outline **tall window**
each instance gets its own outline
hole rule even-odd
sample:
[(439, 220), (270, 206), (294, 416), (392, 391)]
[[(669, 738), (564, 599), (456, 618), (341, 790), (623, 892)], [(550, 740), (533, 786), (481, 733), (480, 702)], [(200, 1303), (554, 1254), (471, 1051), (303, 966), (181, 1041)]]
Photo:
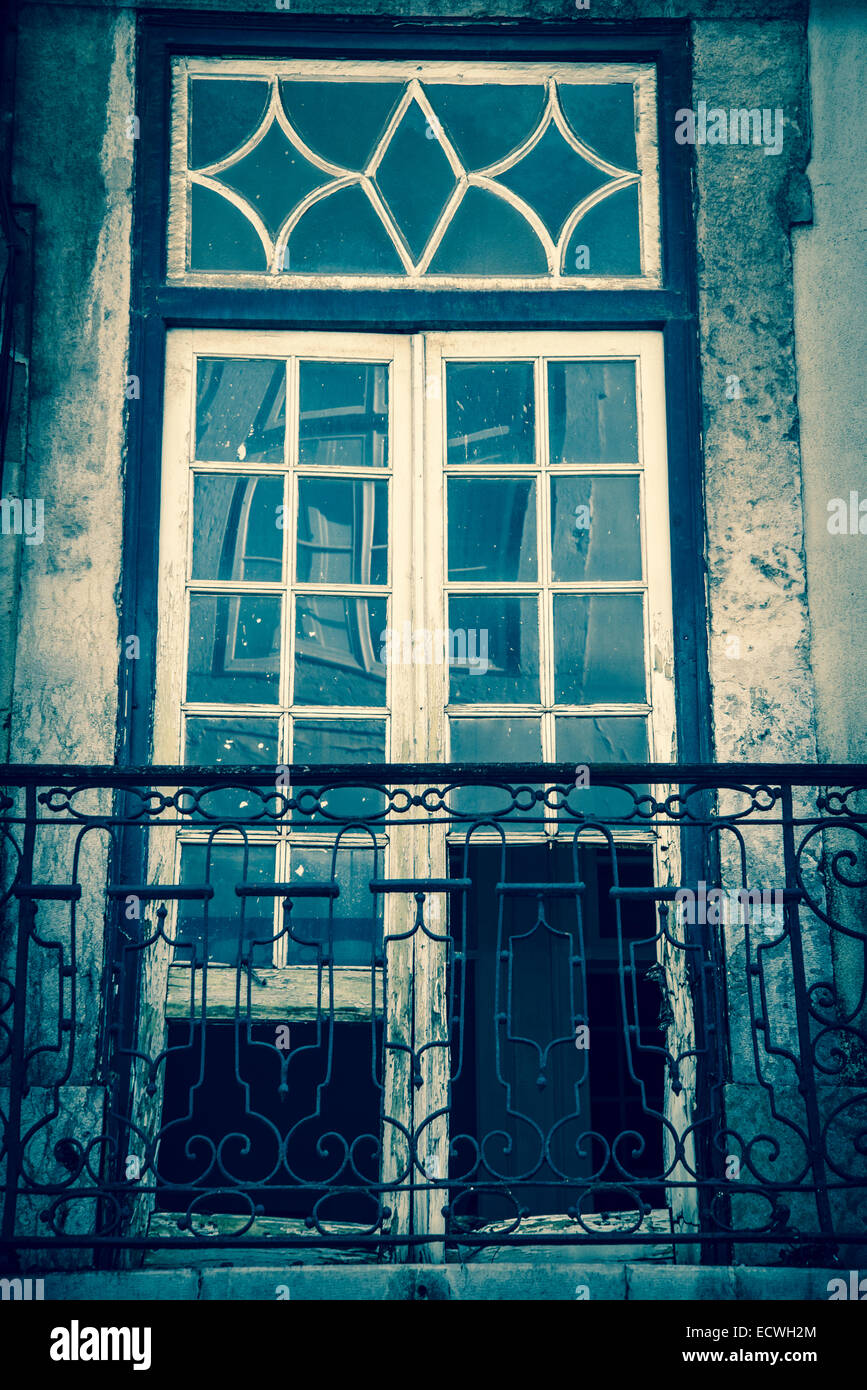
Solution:
[[(676, 756), (673, 621), (663, 335), (658, 329), (565, 327), (597, 293), (664, 294), (654, 63), (172, 58), (167, 259), (159, 294), (175, 305), (166, 337), (153, 761), (279, 767), (303, 764), (633, 762)], [(631, 1083), (661, 1104), (656, 1062), (637, 1076), (613, 1034), (603, 1078), (559, 1052), (545, 1093), (497, 1031), (501, 967), (530, 988), (521, 1028), (569, 1032), (576, 1011), (616, 1012), (615, 943), (607, 900), (613, 850), (599, 834), (582, 845), (591, 980), (576, 994), (576, 950), (566, 913), (530, 931), (521, 905), (509, 902), (498, 925), (490, 910), (502, 872), (519, 881), (572, 883), (570, 836), (553, 809), (540, 825), (512, 816), (504, 833), (481, 826), (470, 847), (440, 826), (401, 834), (332, 824), (377, 813), (383, 794), (358, 787), (333, 790), (315, 812), (233, 828), (186, 828), (158, 848), (163, 873), (214, 892), (177, 903), (165, 996), (166, 1021), (187, 1020), (205, 1002), (200, 970), (207, 962), (210, 1056), (228, 1047), (218, 1025), (242, 1012), (256, 1028), (290, 1020), (314, 1055), (328, 1013), (345, 1104), (337, 1131), (382, 1129), (381, 1179), (405, 1170), (407, 1135), (429, 1176), (447, 1176), (454, 1133), (506, 1132), (513, 1121), (504, 1084), (537, 1131), (557, 1135), (547, 1163), (578, 1163), (562, 1117), (580, 1094), (576, 1122), (641, 1131), (649, 1154), (660, 1146), (623, 1098)], [(372, 881), (462, 878), (474, 883), (464, 899), (432, 889), (425, 910), (442, 931), (419, 933), (409, 898), (370, 889)], [(657, 872), (653, 834), (635, 827), (617, 832), (621, 882), (649, 883)], [(170, 1042), (166, 1105), (183, 1117), (197, 1063), (184, 1028)], [(466, 988), (457, 1073), (442, 993), (459, 935)], [(379, 1100), (352, 1071), (364, 1046), (359, 1029), (370, 1028), (383, 1057)], [(202, 800), (215, 825), (248, 811), (243, 790), (220, 789)], [(495, 792), (470, 788), (450, 794), (453, 810), (485, 817)], [(621, 794), (588, 788), (579, 808), (589, 814), (623, 813)], [(441, 1230), (428, 1193), (411, 1217), (401, 1197), (396, 1220)], [(515, 1175), (533, 1159), (523, 1135), (503, 1162)], [(279, 885), (311, 885), (295, 899), (287, 935)], [(183, 1181), (182, 1126), (163, 1147)], [(542, 1169), (531, 1209), (557, 1211)], [(655, 930), (638, 917), (625, 926), (635, 944)], [(324, 994), (320, 966), (327, 940), (333, 968)], [(651, 965), (654, 949), (634, 944), (635, 959)], [(497, 1216), (480, 1196), (472, 1219)], [(277, 330), (299, 313), (317, 324)]]

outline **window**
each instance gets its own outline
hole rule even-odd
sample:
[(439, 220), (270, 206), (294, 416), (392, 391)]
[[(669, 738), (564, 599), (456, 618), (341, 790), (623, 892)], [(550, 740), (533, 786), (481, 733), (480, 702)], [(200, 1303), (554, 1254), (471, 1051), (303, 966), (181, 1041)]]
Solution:
[(427, 63), (299, 60), (279, 62), (176, 59), (173, 73), (173, 132), (169, 256), (170, 278), (190, 284), (227, 283), (402, 287), (524, 286), (657, 285), (660, 273), (655, 70), (651, 64), (591, 65)]
[[(685, 380), (689, 314), (683, 265), (669, 251), (683, 234), (683, 199), (658, 177), (657, 120), (674, 98), (657, 46), (636, 43), (621, 61), (563, 61), (568, 45), (467, 39), (469, 58), (425, 61), (408, 37), (394, 59), (325, 55), (334, 44), (303, 33), (286, 57), (226, 39), (227, 58), (177, 55), (168, 36), (154, 41), (167, 69), (168, 220), (162, 247), (145, 237), (142, 300), (150, 365), (165, 374), (165, 407), (159, 448), (148, 417), (142, 429), (161, 459), (153, 761), (258, 766), (273, 802), (295, 790), (272, 782), (274, 765), (420, 763), (640, 761), (675, 757), (675, 669), (689, 624), (690, 522), (670, 554), (669, 455), (674, 509), (689, 495), (685, 414), (666, 419), (664, 370)], [(207, 1052), (216, 1144), (226, 1127), (219, 1081), (230, 1065), (225, 1022), (243, 1016), (233, 1071), (253, 1069), (277, 1022), (291, 1024), (301, 1089), (279, 1115), (258, 1080), (253, 1109), (279, 1130), (315, 1120), (345, 1137), (380, 1135), (363, 1182), (389, 1184), (395, 1229), (443, 1230), (435, 1191), (403, 1192), (409, 1134), (423, 1175), (456, 1177), (449, 1140), (503, 1130), (502, 1085), (512, 1086), (519, 1110), (545, 1133), (580, 1092), (581, 1124), (641, 1128), (622, 1112), (624, 1079), (633, 1067), (655, 1110), (663, 1087), (655, 1045), (631, 1059), (612, 1045), (604, 1079), (575, 1078), (576, 1051), (568, 1035), (545, 1091), (494, 1039), (496, 1000), (508, 977), (531, 986), (552, 973), (521, 1026), (536, 1028), (541, 999), (554, 1034), (576, 1013), (611, 1011), (613, 940), (605, 890), (614, 868), (601, 837), (590, 835), (579, 867), (589, 886), (584, 953), (560, 907), (534, 926), (519, 903), (505, 903), (499, 927), (486, 906), (502, 877), (568, 887), (576, 872), (556, 808), (535, 824), (512, 815), (504, 838), (482, 823), (467, 840), (431, 823), (394, 834), (376, 822), (384, 796), (362, 778), (282, 818), (226, 824), (249, 809), (242, 786), (205, 793), (198, 825), (151, 836), (152, 877), (192, 888), (167, 914), (172, 956), (150, 974), (151, 1001), (169, 1024), (165, 1099), (178, 1182), (189, 1181), (178, 1119)], [(616, 832), (620, 872), (635, 886), (659, 879), (659, 846), (641, 825)], [(472, 893), (428, 892), (422, 933), (407, 892), (370, 891), (370, 882), (468, 875)], [(460, 942), (461, 1036), (443, 1036), (443, 991)], [(464, 826), (497, 808), (491, 787), (449, 793)], [(623, 793), (591, 788), (570, 793), (585, 814), (622, 815)], [(653, 926), (638, 913), (626, 929), (635, 969), (653, 962)], [(326, 1053), (341, 1116), (318, 1111), (317, 1070)], [(296, 1167), (315, 1186), (323, 1158), (315, 1136)], [(503, 1214), (482, 1196), (462, 1213), (476, 1224)], [(576, 1136), (561, 1127), (550, 1155), (562, 1169)], [(529, 1204), (540, 1215), (554, 1210), (542, 1172)], [(379, 1059), (371, 1092), (356, 1069), (361, 1050)], [(332, 1219), (370, 1220), (369, 1192), (357, 1211), (329, 1209)], [(154, 146), (140, 173), (150, 197), (160, 154)], [(655, 1012), (650, 984), (635, 982), (641, 1010)], [(528, 1154), (518, 1135), (503, 1180)], [(288, 926), (280, 887), (296, 885)], [(334, 813), (369, 823), (334, 831)], [(566, 993), (554, 955), (568, 955)]]

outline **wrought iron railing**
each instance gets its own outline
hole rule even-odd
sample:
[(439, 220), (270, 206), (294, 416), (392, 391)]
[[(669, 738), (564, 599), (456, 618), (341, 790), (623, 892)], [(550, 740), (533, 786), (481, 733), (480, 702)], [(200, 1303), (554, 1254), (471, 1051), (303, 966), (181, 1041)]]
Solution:
[(479, 1258), (516, 1246), (627, 1247), (665, 1257), (685, 1246), (709, 1259), (829, 1260), (867, 1244), (867, 767), (655, 766), (509, 767), (225, 768), (0, 767), (0, 1082), (3, 1248), (9, 1259), (37, 1266), (53, 1246), (104, 1262), (123, 1250), (266, 1248), (347, 1258)]

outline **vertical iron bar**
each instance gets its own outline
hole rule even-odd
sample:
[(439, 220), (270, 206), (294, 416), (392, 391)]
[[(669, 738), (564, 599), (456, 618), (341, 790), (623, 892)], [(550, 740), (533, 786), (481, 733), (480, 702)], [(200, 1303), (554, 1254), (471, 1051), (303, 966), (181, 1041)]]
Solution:
[[(21, 1112), (23, 1096), (27, 1001), (27, 973), (29, 942), (35, 919), (36, 901), (22, 896), (19, 901), (10, 1074), (9, 1129), (7, 1147), (7, 1188), (2, 1221), (2, 1239), (4, 1243), (13, 1239), (15, 1234), (18, 1188), (21, 1165)], [(32, 886), (36, 828), (36, 783), (28, 782), (25, 791), (25, 824), (19, 873), (20, 886)]]
[[(807, 1001), (807, 988), (797, 895), (784, 899), (784, 910), (790, 945), (793, 972), (800, 1066), (800, 1089), (805, 1105), (812, 1166), (814, 1175), (816, 1204), (821, 1230), (833, 1236), (833, 1226), (824, 1161), (821, 1156), (821, 1125), (812, 1059), (812, 1043)], [(786, 888), (796, 889), (792, 787), (787, 783), (781, 786), (782, 829)]]

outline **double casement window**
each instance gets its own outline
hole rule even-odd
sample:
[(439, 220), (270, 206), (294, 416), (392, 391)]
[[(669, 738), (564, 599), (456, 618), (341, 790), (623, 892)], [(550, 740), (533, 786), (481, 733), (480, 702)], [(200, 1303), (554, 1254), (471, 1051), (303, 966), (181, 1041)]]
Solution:
[[(391, 1184), (395, 1230), (442, 1231), (443, 1193), (409, 1190), (414, 1173), (451, 1180), (456, 1134), (497, 1136), (507, 1147), (495, 1162), (479, 1138), (486, 1177), (535, 1176), (522, 1195), (537, 1214), (562, 1210), (551, 1173), (588, 1177), (596, 1160), (574, 1143), (582, 1125), (643, 1136), (647, 1174), (658, 1172), (663, 1098), (659, 1048), (624, 1043), (610, 884), (660, 881), (660, 844), (641, 820), (581, 839), (585, 934), (574, 938), (575, 833), (551, 800), (496, 821), (497, 790), (465, 786), (446, 793), (455, 822), (424, 815), (390, 824), (379, 768), (403, 764), (458, 764), (584, 765), (569, 807), (590, 817), (627, 814), (632, 797), (593, 786), (593, 763), (668, 761), (677, 756), (665, 339), (658, 320), (681, 312), (664, 285), (655, 64), (173, 56), (171, 64), (166, 256), (155, 300), (166, 303), (152, 760), (195, 767), (262, 766), (262, 787), (206, 790), (178, 829), (152, 835), (150, 872), (162, 881), (209, 887), (171, 905), (166, 928), (171, 949), (148, 975), (149, 1004), (169, 1025), (161, 1151), (175, 1183), (188, 1181), (183, 1134), (200, 1071), (212, 1117), (231, 1102), (219, 1079), (286, 1024), (312, 1057), (328, 1035), (330, 1122), (314, 1097), (306, 1120), (257, 1101), (272, 1128), (305, 1129), (313, 1172), (323, 1159), (310, 1123), (382, 1139), (365, 1182)], [(290, 769), (310, 765), (358, 767), (358, 781), (306, 799)], [(503, 879), (564, 887), (535, 927), (517, 898), (498, 899)], [(655, 961), (653, 918), (639, 912), (623, 925), (635, 972)], [(592, 1073), (569, 1041), (576, 1017), (591, 1015), (607, 1042)], [(298, 799), (289, 814), (255, 814), (267, 796)], [(382, 888), (425, 881), (424, 926), (410, 892)], [(652, 986), (635, 973), (634, 998), (655, 1011)], [(513, 1041), (547, 1039), (532, 1067)], [(272, 1207), (279, 1214), (307, 1215), (307, 1195)], [(476, 1194), (473, 1220), (497, 1216), (487, 1196)], [(663, 296), (645, 316), (634, 308), (642, 294)], [(516, 1015), (503, 1013), (504, 968)], [(230, 1062), (229, 1021), (243, 1027)], [(297, 887), (287, 930), (285, 884)], [(540, 1161), (531, 1135), (548, 1135)], [(380, 1060), (355, 1073), (364, 1052)], [(450, 1011), (459, 972), (459, 1016)]]
[(672, 752), (671, 629), (663, 379), (659, 336), (652, 333), (438, 333), (401, 336), (175, 330), (169, 335), (161, 543), (162, 593), (157, 730), (158, 760), (197, 763), (480, 762), (634, 761)]

